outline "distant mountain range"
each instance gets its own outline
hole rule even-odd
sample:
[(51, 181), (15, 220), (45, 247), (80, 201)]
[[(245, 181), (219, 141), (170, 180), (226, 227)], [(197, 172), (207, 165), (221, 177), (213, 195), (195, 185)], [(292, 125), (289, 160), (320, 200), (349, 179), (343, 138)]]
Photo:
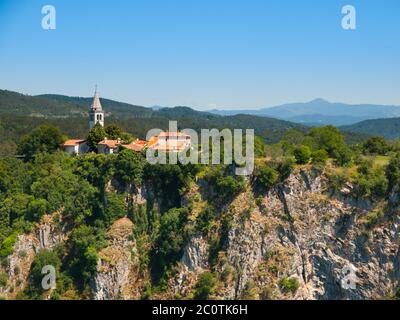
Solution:
[(366, 120), (382, 118), (391, 118), (400, 117), (400, 106), (376, 105), (368, 104), (352, 105), (341, 103), (332, 103), (322, 99), (316, 99), (306, 103), (298, 103), (286, 104), (278, 106), (256, 110), (210, 110), (213, 114), (226, 115), (247, 114), (261, 116), (266, 116), (298, 123), (310, 126), (326, 125), (331, 124), (337, 126), (349, 125)]

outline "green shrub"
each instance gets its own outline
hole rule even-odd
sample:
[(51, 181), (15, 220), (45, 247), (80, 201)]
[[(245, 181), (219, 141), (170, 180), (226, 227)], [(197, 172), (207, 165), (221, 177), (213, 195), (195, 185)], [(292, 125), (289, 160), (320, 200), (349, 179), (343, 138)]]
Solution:
[(7, 273), (3, 272), (0, 271), (0, 288), (4, 288), (7, 284), (8, 280), (8, 276)]
[(345, 145), (335, 149), (333, 153), (333, 157), (335, 158), (335, 161), (338, 166), (347, 166), (351, 163), (353, 158), (353, 154), (350, 148)]
[(386, 154), (390, 151), (391, 147), (387, 142), (383, 137), (371, 137), (362, 146), (364, 154), (387, 155)]
[(386, 169), (386, 175), (388, 182), (388, 191), (392, 191), (395, 186), (399, 184), (400, 180), (400, 153), (398, 153), (392, 158), (391, 158), (389, 163)]
[(282, 183), (284, 181), (290, 176), (294, 169), (294, 164), (295, 164), (294, 160), (290, 158), (287, 158), (282, 161), (279, 162), (276, 169), (279, 173), (279, 179)]
[(381, 210), (377, 210), (369, 213), (368, 214), (366, 217), (366, 225), (368, 229), (372, 229), (379, 221), (381, 217), (382, 218), (384, 214), (383, 213)]
[(228, 168), (221, 166), (212, 168), (205, 177), (205, 179), (208, 183), (214, 192), (214, 199), (225, 202), (225, 203), (230, 201), (238, 195), (239, 193), (244, 191), (246, 186), (245, 180), (240, 176), (235, 176), (235, 177), (228, 175)]
[(314, 151), (311, 156), (312, 158), (312, 163), (315, 164), (325, 164), (328, 159), (328, 155), (327, 151), (323, 150), (324, 149), (321, 149)]
[(311, 149), (307, 146), (302, 145), (294, 149), (293, 153), (296, 160), (296, 163), (301, 165), (309, 163), (309, 162), (311, 158)]
[(344, 173), (336, 173), (338, 174), (333, 174), (329, 176), (328, 181), (329, 188), (334, 192), (339, 192), (349, 180), (349, 176), (348, 178)]
[(3, 258), (7, 257), (8, 256), (13, 253), (15, 243), (16, 243), (17, 238), (17, 234), (15, 233), (4, 239), (0, 246), (0, 257)]
[(214, 292), (216, 284), (216, 278), (213, 273), (209, 272), (204, 272), (200, 277), (195, 287), (194, 292), (194, 299), (197, 300), (207, 300)]
[(47, 212), (49, 204), (48, 204), (47, 200), (43, 199), (35, 199), (29, 203), (28, 207), (28, 211), (31, 219), (35, 221), (39, 221), (43, 215)]
[(261, 290), (260, 297), (263, 300), (272, 300), (273, 298), (273, 290), (271, 286), (266, 286)]
[(197, 217), (196, 222), (196, 230), (204, 234), (207, 234), (211, 228), (213, 224), (216, 217), (216, 214), (209, 206), (202, 211), (200, 213)]
[(280, 285), (283, 291), (283, 292), (287, 293), (290, 292), (294, 294), (296, 293), (300, 286), (300, 284), (299, 280), (295, 277), (285, 277), (280, 281)]
[(260, 186), (267, 189), (273, 187), (277, 182), (279, 177), (279, 173), (274, 169), (266, 165), (262, 167), (261, 167), (256, 174), (257, 181)]

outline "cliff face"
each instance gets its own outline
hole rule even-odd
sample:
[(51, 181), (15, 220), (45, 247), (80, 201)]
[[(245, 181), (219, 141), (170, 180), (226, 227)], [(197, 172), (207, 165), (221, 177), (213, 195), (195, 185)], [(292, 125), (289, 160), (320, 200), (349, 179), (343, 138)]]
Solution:
[(115, 222), (108, 233), (108, 246), (99, 252), (99, 259), (97, 267), (97, 273), (92, 284), (92, 289), (93, 299), (98, 300), (123, 300), (136, 299), (140, 298), (140, 284), (141, 280), (138, 273), (138, 260), (135, 240), (131, 238), (133, 223), (126, 217)]
[[(233, 278), (219, 286), (214, 294), (216, 299), (259, 298), (292, 299), (374, 299), (391, 295), (398, 285), (400, 272), (399, 229), (400, 221), (395, 209), (395, 194), (388, 208), (383, 208), (383, 216), (371, 227), (365, 221), (378, 204), (354, 199), (349, 196), (349, 190), (344, 189), (337, 197), (329, 196), (325, 179), (311, 171), (302, 170), (291, 175), (285, 183), (276, 187), (255, 200), (254, 195), (249, 191), (238, 196), (225, 210), (233, 214), (234, 221), (228, 233), (219, 262), (222, 266), (219, 271), (226, 269), (232, 270)], [(189, 272), (194, 279), (208, 267), (205, 258), (207, 248), (206, 239), (201, 239), (197, 236), (190, 240), (181, 262), (183, 266), (178, 278), (183, 278)], [(174, 289), (183, 293), (191, 290), (178, 285)], [(286, 283), (297, 283), (292, 288)], [(195, 281), (187, 281), (189, 286)]]
[(69, 235), (69, 230), (58, 228), (60, 213), (54, 213), (56, 214), (43, 216), (40, 223), (34, 225), (31, 232), (27, 234), (22, 234), (17, 237), (17, 240), (14, 246), (14, 252), (7, 258), (5, 267), (3, 265), (3, 270), (8, 276), (8, 281), (5, 287), (0, 288), (0, 295), (10, 299), (15, 298), (17, 294), (23, 290), (27, 285), (30, 269), (33, 261), (37, 253), (41, 250), (46, 249), (51, 250), (58, 244), (65, 242)]
[[(193, 232), (185, 245), (182, 256), (175, 267), (173, 276), (169, 279), (166, 292), (153, 298), (190, 297), (201, 274), (207, 271), (213, 272), (220, 277), (211, 299), (374, 299), (391, 295), (399, 285), (400, 273), (399, 229), (400, 223), (398, 212), (398, 190), (393, 193), (387, 203), (375, 203), (371, 201), (354, 199), (351, 195), (351, 184), (334, 196), (329, 193), (324, 175), (318, 174), (310, 169), (298, 169), (282, 184), (257, 195), (250, 187), (217, 212), (213, 230), (207, 234)], [(100, 252), (96, 275), (92, 282), (92, 295), (94, 299), (139, 299), (143, 294), (145, 283), (149, 281), (149, 271), (139, 271), (140, 252), (137, 247), (137, 241), (132, 233), (135, 223), (124, 217), (114, 223), (108, 233), (108, 247)], [(10, 279), (8, 286), (0, 293), (12, 298), (11, 286), (14, 293), (24, 287), (33, 258), (40, 248), (50, 248), (69, 237), (67, 231), (55, 229), (52, 223), (44, 221), (31, 234), (19, 236), (14, 253), (9, 257), (6, 269)], [(197, 216), (206, 202), (199, 183), (194, 183), (182, 201), (182, 205), (191, 208), (188, 225), (195, 225)], [(128, 201), (143, 205), (152, 192), (142, 192), (140, 197), (131, 194)], [(222, 228), (225, 216), (231, 217), (228, 227)], [(219, 237), (219, 250), (215, 250), (215, 236)], [(371, 219), (377, 211), (382, 212), (377, 219)], [(20, 270), (18, 276), (15, 272), (17, 265)]]

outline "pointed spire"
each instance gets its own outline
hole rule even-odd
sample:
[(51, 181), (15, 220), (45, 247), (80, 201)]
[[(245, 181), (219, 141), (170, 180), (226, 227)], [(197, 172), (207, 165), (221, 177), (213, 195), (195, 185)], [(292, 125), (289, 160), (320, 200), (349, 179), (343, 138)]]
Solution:
[(99, 95), (98, 91), (98, 87), (96, 84), (95, 88), (95, 92), (93, 100), (91, 107), (92, 110), (100, 111), (102, 110), (102, 106), (101, 104)]

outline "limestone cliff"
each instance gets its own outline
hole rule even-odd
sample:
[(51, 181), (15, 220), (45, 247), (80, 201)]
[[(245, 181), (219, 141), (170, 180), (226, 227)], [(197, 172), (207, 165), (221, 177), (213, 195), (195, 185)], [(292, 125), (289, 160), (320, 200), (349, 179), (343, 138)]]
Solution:
[[(399, 284), (400, 266), (399, 235), (400, 219), (393, 203), (384, 209), (383, 217), (372, 226), (366, 224), (366, 219), (380, 205), (367, 201), (362, 202), (351, 197), (348, 190), (344, 190), (338, 195), (332, 196), (327, 189), (327, 183), (324, 176), (310, 170), (297, 170), (285, 182), (266, 192), (256, 199), (250, 190), (240, 195), (224, 210), (233, 214), (234, 221), (225, 240), (224, 249), (220, 254), (220, 264), (224, 267), (218, 271), (218, 264), (212, 271), (223, 272), (223, 268), (229, 267), (233, 274), (230, 281), (225, 281), (218, 287), (214, 298), (223, 299), (253, 298), (278, 299), (374, 299), (391, 295)], [(204, 250), (207, 246), (196, 235), (189, 242), (181, 261), (184, 266), (178, 277), (182, 279), (190, 271), (195, 279), (206, 267)], [(288, 279), (295, 279), (296, 288), (287, 287)], [(180, 292), (187, 292), (180, 282), (178, 286)], [(193, 281), (185, 281), (193, 288)]]
[[(195, 231), (197, 215), (206, 207), (208, 200), (202, 190), (207, 187), (202, 180), (193, 183), (182, 199), (182, 205), (190, 209), (187, 228), (192, 231), (183, 248), (181, 257), (174, 267), (165, 290), (150, 297), (168, 299), (191, 297), (200, 275), (208, 270), (219, 278), (211, 298), (216, 299), (376, 299), (392, 295), (399, 285), (400, 274), (399, 227), (399, 189), (395, 190), (385, 203), (353, 198), (351, 183), (337, 193), (330, 192), (326, 175), (306, 167), (296, 169), (286, 181), (268, 190), (255, 191), (250, 185), (232, 201), (218, 208), (212, 229), (207, 233)], [(100, 300), (115, 299), (141, 299), (150, 280), (151, 266), (147, 264), (147, 270), (140, 270), (141, 253), (134, 235), (135, 223), (134, 219), (123, 218), (114, 222), (107, 234), (108, 246), (100, 251), (96, 274), (92, 281), (91, 289), (92, 298)], [(18, 237), (14, 252), (8, 259), (8, 264), (4, 267), (9, 277), (8, 285), (1, 290), (0, 294), (12, 298), (25, 287), (33, 257), (42, 248), (51, 248), (68, 238), (68, 231), (57, 228), (49, 215), (29, 233)], [(128, 206), (145, 205), (148, 201), (157, 202), (151, 190), (141, 189), (127, 197)]]
[(43, 216), (40, 223), (34, 225), (30, 233), (19, 235), (14, 246), (14, 252), (6, 259), (6, 265), (2, 267), (8, 276), (8, 281), (6, 286), (0, 289), (0, 295), (11, 299), (13, 298), (26, 287), (29, 274), (32, 263), (36, 255), (40, 250), (45, 249), (51, 250), (58, 244), (65, 242), (69, 235), (69, 230), (61, 227), (60, 226), (59, 220), (61, 216), (60, 213), (54, 213), (56, 214)]

